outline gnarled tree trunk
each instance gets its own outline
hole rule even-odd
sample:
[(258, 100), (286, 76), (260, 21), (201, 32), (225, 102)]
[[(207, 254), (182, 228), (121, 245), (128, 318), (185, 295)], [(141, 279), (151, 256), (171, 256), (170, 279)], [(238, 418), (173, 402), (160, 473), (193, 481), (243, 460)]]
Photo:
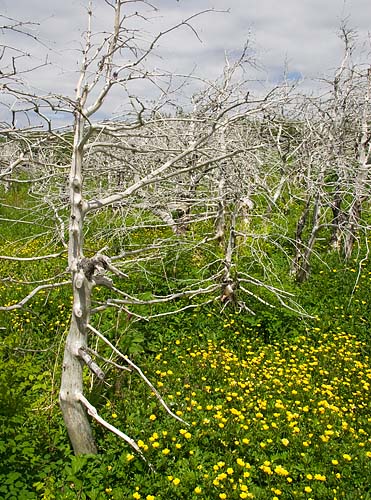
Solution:
[(72, 274), (73, 298), (72, 318), (69, 333), (67, 337), (64, 354), (61, 385), (59, 399), (64, 420), (75, 454), (97, 453), (97, 449), (92, 434), (90, 423), (85, 409), (80, 401), (80, 397), (83, 393), (83, 362), (79, 355), (79, 349), (84, 349), (87, 345), (87, 327), (90, 313), (92, 282), (87, 267), (88, 259), (84, 259), (83, 252), (83, 228), (84, 216), (86, 208), (82, 193), (82, 178), (83, 148), (86, 137), (86, 131), (84, 132), (85, 119), (80, 111), (86, 100), (84, 92), (77, 99), (78, 104), (75, 113), (74, 142), (69, 184), (71, 209), (69, 231), (69, 245), (68, 254), (69, 268)]

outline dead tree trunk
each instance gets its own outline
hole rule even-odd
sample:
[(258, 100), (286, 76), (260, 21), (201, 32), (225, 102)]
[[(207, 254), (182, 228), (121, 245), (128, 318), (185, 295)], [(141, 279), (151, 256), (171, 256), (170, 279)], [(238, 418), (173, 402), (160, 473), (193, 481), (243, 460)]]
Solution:
[(319, 224), (321, 212), (321, 199), (320, 195), (317, 195), (315, 203), (313, 210), (313, 214), (311, 230), (309, 238), (307, 243), (304, 247), (304, 249), (301, 256), (301, 260), (296, 270), (296, 278), (299, 283), (303, 283), (308, 279), (310, 271), (310, 258), (312, 254), (314, 245), (317, 238), (317, 235), (320, 228), (320, 224)]
[(368, 194), (365, 187), (369, 172), (371, 152), (371, 140), (369, 130), (369, 108), (371, 97), (371, 67), (367, 72), (367, 89), (364, 100), (363, 111), (361, 125), (361, 135), (358, 148), (358, 167), (355, 180), (354, 193), (354, 199), (347, 214), (348, 228), (344, 243), (344, 253), (345, 259), (349, 260), (352, 254), (354, 244), (356, 240), (360, 227), (360, 222), (362, 214), (362, 205)]
[(63, 363), (60, 393), (59, 399), (64, 420), (75, 454), (97, 453), (97, 449), (92, 435), (91, 428), (86, 411), (80, 401), (80, 397), (83, 393), (83, 378), (82, 374), (83, 364), (78, 351), (87, 347), (87, 325), (89, 321), (92, 285), (84, 265), (83, 246), (83, 226), (85, 210), (85, 204), (82, 193), (82, 166), (83, 162), (84, 132), (85, 119), (80, 112), (85, 102), (85, 93), (78, 99), (79, 105), (75, 112), (75, 123), (74, 142), (69, 184), (70, 188), (70, 204), (71, 202), (69, 233), (69, 247), (68, 251), (69, 267), (72, 275), (73, 297), (72, 318), (69, 333), (66, 340)]
[(296, 226), (295, 239), (295, 255), (292, 262), (292, 266), (291, 270), (293, 274), (297, 276), (299, 270), (303, 259), (304, 249), (303, 235), (303, 231), (307, 223), (308, 217), (309, 216), (311, 199), (312, 198), (308, 197), (306, 204), (298, 221)]
[(236, 281), (232, 274), (233, 258), (235, 250), (236, 244), (236, 230), (238, 207), (237, 202), (233, 208), (231, 216), (231, 220), (230, 224), (228, 241), (227, 246), (225, 251), (224, 268), (222, 287), (222, 292), (221, 301), (227, 304), (235, 301), (235, 297), (237, 285)]
[(336, 250), (340, 250), (341, 246), (342, 232), (342, 225), (344, 221), (344, 215), (342, 209), (342, 204), (343, 200), (340, 191), (340, 186), (337, 186), (331, 206), (332, 214), (332, 232), (330, 240), (330, 245), (331, 249)]

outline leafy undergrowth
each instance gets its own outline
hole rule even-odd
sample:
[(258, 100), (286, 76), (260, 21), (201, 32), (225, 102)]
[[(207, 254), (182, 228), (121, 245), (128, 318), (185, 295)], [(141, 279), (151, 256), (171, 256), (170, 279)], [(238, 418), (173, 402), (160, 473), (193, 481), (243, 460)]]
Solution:
[[(100, 452), (97, 456), (73, 457), (57, 402), (63, 346), (70, 319), (70, 290), (55, 291), (43, 290), (24, 308), (0, 316), (0, 433), (0, 498), (8, 500), (45, 499), (121, 500), (134, 499), (158, 500), (281, 499), (345, 500), (371, 499), (371, 398), (370, 394), (371, 374), (369, 331), (371, 271), (367, 262), (345, 266), (328, 256), (326, 265), (314, 270), (311, 280), (298, 289), (298, 301), (314, 318), (300, 319), (289, 311), (259, 307), (255, 317), (229, 309), (203, 308), (147, 322), (130, 323), (130, 318), (125, 318), (127, 331), (120, 339), (119, 346), (131, 355), (162, 394), (172, 410), (189, 425), (172, 419), (135, 373), (121, 372), (102, 364), (107, 376), (104, 384), (92, 383), (86, 371), (86, 394), (104, 418), (135, 439), (139, 443), (147, 462), (142, 460), (124, 443), (104, 429), (93, 424)], [(1, 275), (26, 280), (36, 275), (41, 278), (49, 272), (49, 262), (31, 264), (36, 268), (27, 275), (23, 264), (1, 262)], [(3, 283), (0, 287), (0, 304), (14, 304), (30, 289), (21, 285), (12, 288)], [(112, 340), (117, 335), (111, 325), (116, 322), (108, 315), (101, 318), (99, 325)], [(62, 258), (56, 265), (56, 273), (63, 271), (65, 263)], [(35, 249), (25, 248), (25, 256)]]
[[(21, 380), (20, 367), (13, 363), (13, 379), (9, 402), (17, 397), (29, 404), (29, 409), (17, 406), (2, 417), (3, 444), (1, 450), (1, 498), (9, 498), (163, 499), (237, 499), (241, 498), (274, 499), (302, 499), (369, 498), (371, 470), (370, 401), (371, 368), (367, 345), (339, 326), (332, 330), (323, 326), (320, 319), (309, 325), (304, 324), (289, 338), (266, 342), (261, 332), (262, 325), (236, 313), (226, 314), (223, 319), (215, 310), (183, 316), (184, 333), (169, 330), (169, 339), (157, 354), (142, 353), (136, 361), (145, 369), (172, 408), (189, 426), (174, 420), (164, 411), (138, 378), (125, 372), (109, 390), (99, 388), (91, 396), (99, 401), (97, 405), (101, 414), (137, 440), (148, 462), (144, 462), (115, 437), (96, 427), (101, 454), (95, 457), (72, 457), (61, 423), (57, 406), (47, 409), (44, 394), (50, 395), (50, 374), (30, 374), (38, 359), (23, 355)], [(150, 472), (149, 463), (155, 468), (156, 473)]]

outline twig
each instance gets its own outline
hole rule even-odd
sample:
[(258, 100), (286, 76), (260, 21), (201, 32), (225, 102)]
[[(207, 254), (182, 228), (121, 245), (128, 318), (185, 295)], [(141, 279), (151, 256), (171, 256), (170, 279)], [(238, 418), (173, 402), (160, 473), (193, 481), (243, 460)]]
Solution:
[(91, 325), (87, 323), (87, 328), (93, 332), (96, 335), (104, 342), (117, 354), (123, 359), (136, 371), (137, 371), (140, 376), (144, 381), (150, 388), (166, 411), (174, 418), (184, 424), (189, 426), (189, 424), (172, 412), (163, 399), (157, 390), (144, 374), (141, 369), (126, 356), (121, 353), (105, 336)]
[(104, 357), (94, 350), (88, 347), (85, 348), (86, 352), (87, 352), (97, 357), (106, 363), (110, 364), (115, 367), (119, 369), (127, 371), (132, 372), (131, 368), (124, 366), (120, 365), (109, 359)]
[(41, 256), (29, 257), (17, 257), (0, 255), (0, 259), (2, 260), (21, 261), (34, 261), (41, 260), (45, 259), (56, 258), (60, 256), (65, 252), (63, 251), (58, 253)]
[(81, 347), (78, 351), (79, 355), (91, 371), (101, 380), (105, 379), (105, 374), (102, 369), (98, 366), (87, 352), (82, 348)]
[[(79, 394), (79, 399), (87, 409), (88, 414), (104, 427), (106, 428), (121, 438), (129, 444), (141, 457), (146, 463), (147, 461), (145, 457), (137, 444), (134, 440), (114, 426), (110, 424), (99, 415), (95, 407), (87, 400), (83, 394)], [(154, 470), (152, 465), (149, 463), (151, 470)]]
[(56, 288), (60, 286), (69, 285), (71, 284), (71, 281), (66, 281), (64, 282), (57, 283), (51, 284), (41, 285), (37, 287), (19, 302), (10, 306), (0, 306), (0, 311), (9, 311), (17, 309), (21, 309), (27, 302), (41, 290), (46, 289), (51, 289)]

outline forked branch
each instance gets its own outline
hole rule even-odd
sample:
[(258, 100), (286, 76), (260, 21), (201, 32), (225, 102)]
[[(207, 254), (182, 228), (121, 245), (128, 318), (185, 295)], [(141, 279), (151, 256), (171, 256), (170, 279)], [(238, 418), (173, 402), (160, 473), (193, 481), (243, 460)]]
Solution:
[(46, 289), (52, 289), (60, 287), (61, 286), (68, 285), (72, 284), (70, 280), (58, 283), (41, 285), (37, 287), (25, 297), (20, 301), (15, 304), (8, 306), (0, 306), (0, 311), (9, 311), (17, 309), (20, 309), (31, 299), (40, 291)]
[[(131, 446), (140, 456), (145, 462), (148, 462), (137, 444), (134, 440), (114, 426), (109, 423), (99, 415), (95, 407), (87, 400), (83, 394), (80, 394), (79, 397), (80, 402), (84, 405), (89, 415), (93, 418), (100, 424), (121, 438)], [(149, 463), (149, 467), (153, 470), (153, 466)]]
[(126, 356), (119, 351), (104, 335), (88, 323), (87, 328), (97, 336), (105, 343), (119, 356), (130, 366), (135, 370), (149, 387), (168, 414), (185, 425), (189, 425), (188, 423), (172, 412), (163, 399), (160, 394), (157, 390), (144, 374), (141, 369)]

